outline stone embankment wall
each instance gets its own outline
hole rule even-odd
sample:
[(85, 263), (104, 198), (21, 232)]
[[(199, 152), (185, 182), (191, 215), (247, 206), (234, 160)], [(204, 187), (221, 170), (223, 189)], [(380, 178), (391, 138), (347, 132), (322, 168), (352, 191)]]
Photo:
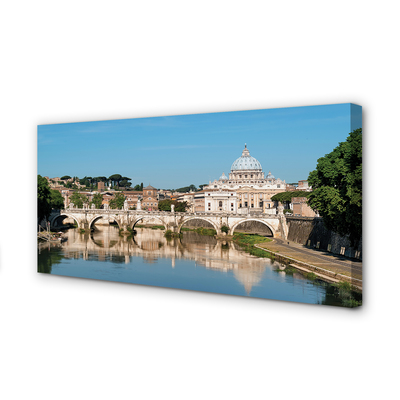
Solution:
[[(332, 245), (330, 251), (335, 254), (341, 254), (342, 249), (344, 248), (344, 256), (362, 259), (362, 240), (361, 240), (357, 249), (351, 247), (349, 239), (329, 230), (325, 228), (322, 218), (294, 217), (286, 217), (289, 232), (288, 235), (288, 240), (312, 247), (318, 247), (319, 242), (319, 249), (329, 251), (328, 245)], [(358, 251), (359, 255), (355, 253)]]

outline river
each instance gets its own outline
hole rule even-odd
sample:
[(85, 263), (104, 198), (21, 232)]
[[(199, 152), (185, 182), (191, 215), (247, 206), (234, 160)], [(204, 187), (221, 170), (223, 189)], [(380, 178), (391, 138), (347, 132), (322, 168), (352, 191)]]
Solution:
[(203, 236), (193, 232), (184, 232), (181, 238), (166, 239), (162, 230), (146, 228), (138, 228), (135, 237), (120, 236), (117, 228), (113, 226), (96, 226), (96, 230), (90, 233), (82, 234), (72, 228), (65, 233), (68, 240), (62, 243), (38, 243), (38, 272), (64, 276), (94, 279), (191, 290), (259, 298), (281, 300), (296, 302), (342, 306), (344, 301), (332, 285), (308, 280), (301, 273), (280, 271), (283, 265), (266, 258), (260, 258), (249, 255), (232, 242), (223, 242), (210, 236)]

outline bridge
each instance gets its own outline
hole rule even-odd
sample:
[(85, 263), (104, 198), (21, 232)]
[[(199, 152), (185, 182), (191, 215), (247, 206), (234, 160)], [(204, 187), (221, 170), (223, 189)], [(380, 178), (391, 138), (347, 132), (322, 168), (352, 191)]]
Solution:
[(109, 223), (116, 222), (123, 232), (128, 232), (128, 228), (134, 229), (136, 224), (140, 221), (146, 222), (146, 219), (155, 219), (168, 230), (173, 232), (180, 233), (183, 226), (191, 220), (202, 220), (208, 222), (216, 231), (218, 236), (222, 234), (221, 228), (225, 225), (228, 229), (228, 235), (232, 235), (238, 226), (245, 222), (254, 221), (260, 222), (268, 227), (273, 237), (281, 237), (286, 239), (288, 230), (282, 206), (277, 215), (263, 214), (216, 213), (202, 212), (175, 212), (157, 211), (109, 209), (69, 208), (62, 210), (50, 220), (51, 226), (55, 227), (59, 218), (71, 218), (76, 221), (78, 228), (89, 230), (94, 227), (95, 222), (102, 219)]

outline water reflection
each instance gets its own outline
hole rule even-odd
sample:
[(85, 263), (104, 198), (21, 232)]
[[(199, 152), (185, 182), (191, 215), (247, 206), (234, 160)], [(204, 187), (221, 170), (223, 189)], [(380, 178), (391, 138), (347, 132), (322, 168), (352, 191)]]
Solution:
[(117, 263), (130, 263), (133, 257), (142, 257), (144, 261), (149, 264), (157, 263), (158, 259), (162, 258), (171, 260), (171, 268), (175, 267), (177, 259), (187, 259), (195, 261), (195, 265), (224, 272), (232, 271), (236, 279), (244, 286), (246, 293), (250, 294), (252, 287), (259, 283), (269, 261), (250, 256), (242, 251), (232, 242), (222, 242), (210, 236), (203, 236), (193, 232), (185, 232), (181, 238), (165, 239), (163, 231), (154, 229), (142, 228), (137, 229), (137, 235), (129, 237), (119, 235), (118, 229), (112, 226), (98, 226), (94, 232), (81, 234), (74, 230), (70, 230), (66, 233), (68, 240), (62, 244), (50, 245), (46, 243), (40, 245), (42, 250), (50, 247), (62, 249), (62, 254), (58, 252), (49, 252), (40, 257), (41, 272), (49, 272), (52, 263), (56, 263), (60, 258), (75, 259), (81, 258), (85, 260), (110, 261)]
[(240, 250), (235, 243), (217, 240), (213, 237), (200, 235), (194, 232), (185, 232), (181, 238), (166, 239), (162, 230), (138, 228), (135, 237), (119, 236), (118, 228), (111, 226), (98, 226), (94, 232), (81, 234), (76, 230), (70, 230), (64, 234), (69, 238), (66, 242), (53, 244), (43, 243), (39, 245), (38, 271), (53, 274), (109, 280), (204, 291), (313, 303), (341, 305), (333, 296), (327, 297), (326, 287), (312, 284), (300, 274), (295, 272), (290, 274), (277, 270), (279, 263), (274, 264), (271, 260), (254, 257)]

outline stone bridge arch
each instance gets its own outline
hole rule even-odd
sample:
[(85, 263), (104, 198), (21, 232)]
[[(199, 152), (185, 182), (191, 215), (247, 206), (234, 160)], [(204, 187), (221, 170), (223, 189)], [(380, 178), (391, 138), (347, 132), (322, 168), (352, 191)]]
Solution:
[(151, 219), (155, 219), (159, 220), (166, 230), (167, 228), (167, 224), (165, 220), (162, 217), (153, 215), (141, 215), (143, 216), (139, 216), (133, 220), (129, 223), (129, 227), (132, 229), (134, 229), (134, 228), (138, 222), (147, 218)]
[(181, 231), (182, 226), (188, 222), (196, 219), (205, 221), (211, 224), (218, 234), (220, 233), (220, 229), (217, 224), (213, 221), (207, 218), (200, 216), (192, 216), (194, 217), (190, 217), (186, 218), (179, 224), (177, 233), (178, 232), (179, 234)]
[(261, 219), (253, 218), (247, 218), (236, 222), (230, 227), (230, 231), (229, 234), (232, 235), (233, 235), (236, 228), (241, 224), (247, 222), (256, 221), (254, 222), (259, 222), (267, 226), (271, 232), (273, 238), (276, 234), (276, 230), (266, 221)]
[[(109, 216), (105, 214), (96, 214), (89, 220), (88, 225), (89, 229), (91, 229), (96, 221), (97, 221), (102, 218), (106, 220), (109, 220)], [(119, 223), (117, 219), (115, 216), (111, 216), (113, 220), (117, 223), (119, 228), (121, 228)]]
[(77, 218), (72, 214), (66, 213), (67, 212), (63, 212), (61, 213), (50, 220), (50, 226), (52, 227), (56, 227), (55, 223), (60, 217), (63, 220), (67, 218), (71, 218), (72, 219), (77, 223), (79, 229), (81, 227), (81, 223), (79, 219)]

